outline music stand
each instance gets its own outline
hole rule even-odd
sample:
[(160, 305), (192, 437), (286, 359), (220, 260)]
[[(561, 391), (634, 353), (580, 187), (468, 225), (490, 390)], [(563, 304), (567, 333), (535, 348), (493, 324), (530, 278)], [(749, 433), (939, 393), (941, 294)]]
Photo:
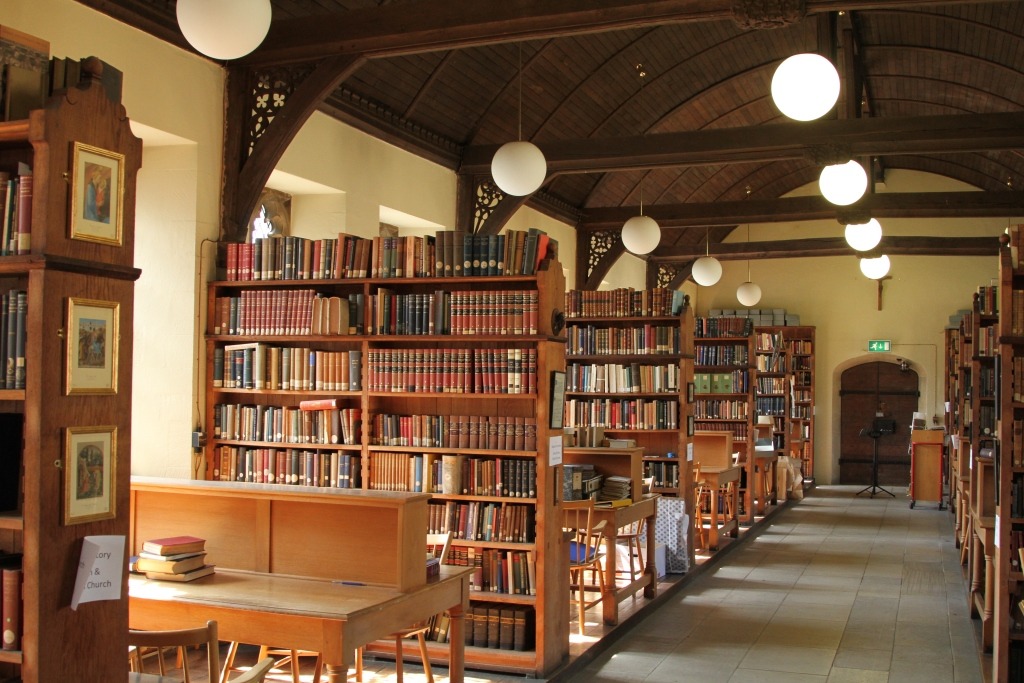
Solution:
[(869, 491), (872, 499), (877, 492), (881, 491), (895, 498), (893, 493), (878, 485), (878, 439), (882, 436), (895, 433), (895, 420), (876, 418), (870, 428), (865, 428), (860, 431), (860, 435), (870, 437), (873, 441), (872, 476), (872, 484), (859, 491), (856, 495)]

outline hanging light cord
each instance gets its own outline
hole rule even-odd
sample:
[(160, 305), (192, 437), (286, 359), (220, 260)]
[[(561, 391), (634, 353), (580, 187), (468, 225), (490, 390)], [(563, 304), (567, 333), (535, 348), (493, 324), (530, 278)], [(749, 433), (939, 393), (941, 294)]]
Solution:
[(518, 140), (522, 142), (522, 45), (520, 42), (518, 45), (518, 123)]
[[(638, 63), (636, 67), (640, 80), (640, 93), (641, 117), (645, 109), (644, 88), (644, 79), (646, 75), (642, 63)], [(643, 205), (644, 207), (643, 195), (646, 172), (642, 170), (640, 184), (640, 215), (644, 216)], [(641, 137), (645, 137), (645, 132), (641, 123), (640, 129)]]

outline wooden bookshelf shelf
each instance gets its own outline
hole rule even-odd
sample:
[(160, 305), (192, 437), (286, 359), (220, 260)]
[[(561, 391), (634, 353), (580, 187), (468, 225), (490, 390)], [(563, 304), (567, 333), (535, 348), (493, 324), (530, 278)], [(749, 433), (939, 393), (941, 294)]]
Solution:
[(0, 529), (19, 531), (24, 531), (24, 518), (21, 514), (14, 512), (0, 512)]

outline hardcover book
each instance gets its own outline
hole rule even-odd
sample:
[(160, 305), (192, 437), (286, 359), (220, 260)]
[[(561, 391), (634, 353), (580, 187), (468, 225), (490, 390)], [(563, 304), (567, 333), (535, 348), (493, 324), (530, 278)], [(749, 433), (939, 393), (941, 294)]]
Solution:
[(147, 553), (151, 553), (164, 556), (184, 553), (189, 552), (202, 552), (205, 548), (205, 539), (186, 535), (167, 537), (147, 540), (143, 544), (142, 550)]

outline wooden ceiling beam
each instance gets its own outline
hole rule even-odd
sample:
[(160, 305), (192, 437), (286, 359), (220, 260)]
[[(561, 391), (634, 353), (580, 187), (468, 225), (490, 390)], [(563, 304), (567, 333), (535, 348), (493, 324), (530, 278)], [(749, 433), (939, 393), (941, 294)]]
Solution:
[[(997, 192), (886, 193), (866, 195), (862, 200), (848, 207), (838, 207), (818, 195), (772, 199), (751, 199), (727, 202), (667, 204), (649, 204), (644, 207), (645, 213), (655, 219), (663, 229), (730, 227), (745, 223), (771, 223), (834, 219), (843, 225), (860, 217), (889, 218), (963, 218), (1000, 217), (1024, 215), (1024, 191)], [(581, 231), (617, 230), (629, 218), (637, 214), (638, 207), (587, 208), (576, 228)]]
[[(603, 172), (688, 166), (770, 161), (835, 155), (853, 157), (898, 154), (970, 152), (1024, 148), (1024, 112), (1005, 113), (788, 122), (741, 128), (714, 129), (618, 138), (553, 141), (537, 141), (547, 160), (549, 174)], [(483, 145), (466, 147), (459, 173), (480, 174), (489, 173), (490, 161), (499, 145)]]
[[(876, 248), (867, 252), (859, 252), (851, 248), (843, 237), (816, 238), (755, 242), (739, 242), (719, 243), (714, 245), (711, 255), (722, 261), (835, 256), (850, 256), (873, 257), (882, 255), (947, 256), (997, 256), (1000, 245), (999, 237), (885, 236)], [(707, 254), (703, 245), (688, 247), (661, 247), (647, 258), (652, 264), (689, 262)]]
[[(306, 17), (274, 21), (260, 48), (239, 62), (252, 65), (280, 64), (346, 54), (375, 58), (494, 44), (655, 26), (667, 24), (732, 19), (736, 0), (558, 0), (506, 0), (500, 3), (482, 3), (477, 0), (424, 0), (420, 2), (396, 3), (332, 14), (317, 14)], [(996, 0), (806, 0), (806, 14), (864, 9), (887, 9), (903, 6), (978, 4)], [(81, 0), (89, 4), (102, 0)]]

